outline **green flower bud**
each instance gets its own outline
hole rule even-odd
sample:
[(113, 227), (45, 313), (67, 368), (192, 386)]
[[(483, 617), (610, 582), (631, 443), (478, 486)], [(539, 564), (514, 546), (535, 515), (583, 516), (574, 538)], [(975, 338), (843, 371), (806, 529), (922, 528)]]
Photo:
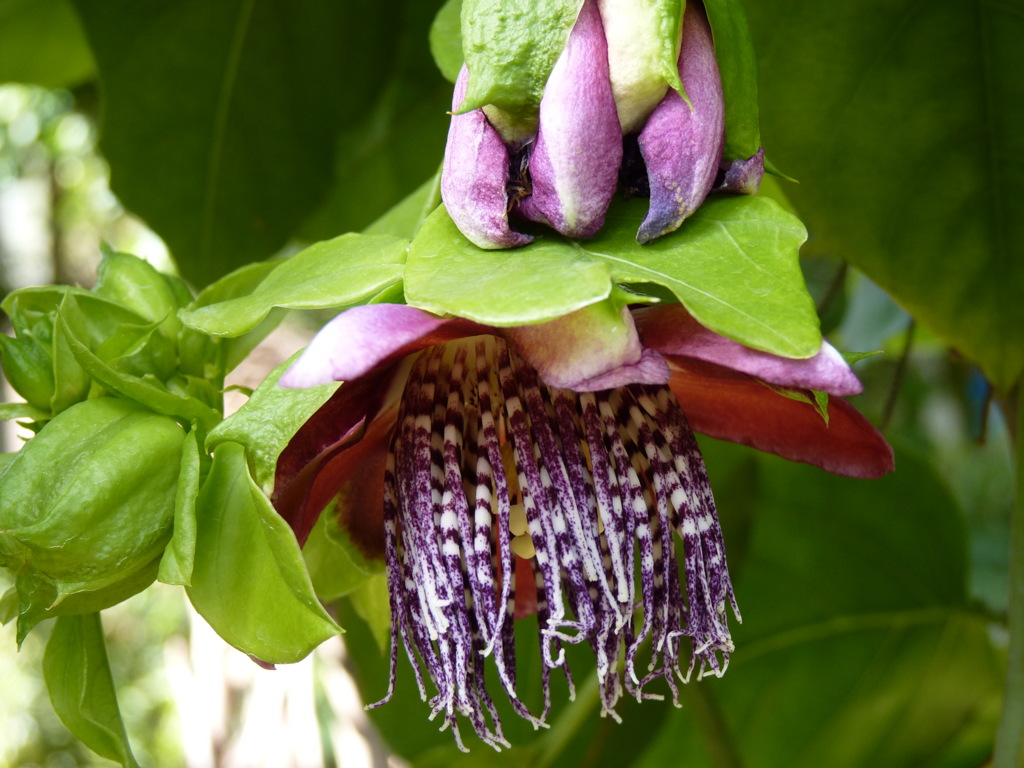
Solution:
[(184, 431), (175, 420), (148, 411), (129, 401), (104, 397), (77, 403), (55, 417), (0, 472), (0, 564), (17, 574), (23, 614), (45, 593), (47, 605), (37, 607), (53, 609), (72, 594), (101, 590), (129, 578), (154, 563), (170, 537)]

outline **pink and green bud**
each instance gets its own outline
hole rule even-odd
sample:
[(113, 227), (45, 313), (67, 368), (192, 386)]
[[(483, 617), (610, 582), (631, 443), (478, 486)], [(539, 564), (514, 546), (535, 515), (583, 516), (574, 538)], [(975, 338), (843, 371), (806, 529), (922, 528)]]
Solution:
[[(713, 189), (722, 158), (725, 108), (711, 31), (700, 4), (690, 2), (680, 18), (679, 3), (668, 0), (585, 0), (556, 62), (546, 80), (537, 113), (537, 129), (532, 135), (511, 137), (502, 121), (503, 110), (492, 104), (453, 116), (442, 178), (442, 197), (456, 225), (474, 244), (487, 249), (515, 247), (531, 240), (509, 228), (509, 214), (549, 225), (566, 237), (585, 238), (597, 234), (621, 179), (627, 192), (649, 189), (652, 204), (636, 238), (642, 244), (676, 230)], [(726, 169), (725, 191), (751, 192), (759, 179), (756, 157)], [(644, 167), (633, 170), (623, 165), (624, 140), (639, 148)], [(474, 75), (464, 68), (456, 86), (453, 110), (461, 105)], [(520, 127), (529, 123), (517, 118)]]
[[(453, 114), (445, 154), (441, 184), (442, 198), (450, 215), (464, 235), (477, 246), (484, 249), (509, 248), (524, 245), (533, 239), (528, 236), (512, 231), (508, 222), (509, 153), (504, 143), (480, 108), (463, 114)], [(464, 99), (468, 80), (468, 71), (464, 66), (455, 87), (452, 110), (457, 109)]]
[(609, 76), (607, 42), (597, 5), (588, 1), (583, 7), (567, 43), (548, 80), (540, 106), (539, 129), (529, 163), (533, 192), (519, 203), (519, 213), (529, 219), (546, 223), (565, 236), (583, 238), (595, 235), (603, 224), (606, 210), (616, 190), (622, 155), (622, 138)]
[(713, 186), (724, 142), (724, 106), (721, 83), (710, 28), (702, 11), (690, 2), (684, 14), (682, 43), (679, 56), (680, 75), (689, 103), (676, 92), (669, 92), (648, 119), (639, 137), (639, 144), (647, 169), (651, 198), (650, 209), (637, 235), (638, 242), (645, 243), (674, 231), (701, 205)]

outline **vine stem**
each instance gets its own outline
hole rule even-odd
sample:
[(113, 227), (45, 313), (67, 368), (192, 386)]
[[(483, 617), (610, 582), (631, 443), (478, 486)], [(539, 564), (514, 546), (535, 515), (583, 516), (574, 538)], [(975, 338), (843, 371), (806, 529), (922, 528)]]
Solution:
[(1016, 493), (1011, 519), (1009, 605), (1009, 648), (1007, 673), (1001, 721), (996, 741), (993, 768), (1021, 768), (1024, 764), (1024, 444), (1024, 384), (1019, 384), (1017, 393), (1016, 466)]

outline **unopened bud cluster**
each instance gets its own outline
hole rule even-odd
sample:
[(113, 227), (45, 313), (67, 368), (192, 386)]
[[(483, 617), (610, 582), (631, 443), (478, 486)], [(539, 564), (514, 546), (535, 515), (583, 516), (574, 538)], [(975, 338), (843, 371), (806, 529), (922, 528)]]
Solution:
[[(495, 110), (486, 107), (459, 114), (470, 74), (464, 66), (455, 87), (452, 118), (440, 188), (447, 209), (462, 233), (478, 247), (490, 249), (523, 246), (533, 238), (514, 230), (509, 217), (544, 223), (567, 237), (590, 238), (602, 228), (609, 205), (621, 182), (628, 192), (650, 192), (650, 206), (636, 236), (644, 244), (675, 230), (699, 207), (714, 185), (722, 157), (725, 113), (721, 83), (710, 27), (701, 7), (695, 2), (686, 3), (678, 59), (679, 75), (685, 98), (668, 84), (653, 55), (654, 43), (636, 31), (643, 19), (636, 0), (585, 0), (566, 44), (546, 83), (540, 104), (536, 131), (525, 136), (503, 124)], [(744, 174), (758, 177), (744, 180), (742, 192), (756, 189), (761, 170), (744, 165)]]

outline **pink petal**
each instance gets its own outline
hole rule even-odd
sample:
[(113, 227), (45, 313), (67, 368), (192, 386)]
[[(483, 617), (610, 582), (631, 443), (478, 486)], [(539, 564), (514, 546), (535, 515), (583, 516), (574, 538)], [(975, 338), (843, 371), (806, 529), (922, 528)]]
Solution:
[(502, 330), (502, 334), (512, 346), (539, 374), (542, 380), (550, 386), (578, 391), (594, 391), (634, 383), (665, 384), (668, 379), (668, 368), (657, 354), (644, 356), (630, 310), (609, 299), (588, 306), (552, 321)]
[(571, 237), (591, 237), (603, 226), (606, 210), (616, 190), (622, 155), (622, 136), (609, 77), (608, 51), (600, 15), (594, 0), (586, 0), (568, 40), (546, 84), (539, 111), (539, 128), (529, 165), (533, 192), (520, 203), (519, 212), (527, 218), (549, 224), (561, 234)]
[(333, 381), (352, 381), (383, 365), (414, 352), (444, 341), (491, 332), (488, 328), (460, 318), (443, 318), (407, 305), (385, 304), (372, 304), (348, 309), (331, 320), (315, 337), (301, 356), (281, 378), (281, 385), (290, 388), (303, 388)]
[(724, 142), (724, 104), (711, 33), (702, 11), (693, 3), (687, 3), (683, 21), (683, 36), (679, 59), (680, 76), (691, 106), (675, 91), (671, 89), (648, 119), (639, 137), (639, 145), (647, 167), (651, 198), (649, 211), (637, 234), (637, 241), (645, 243), (676, 230), (701, 204), (713, 185)]
[(813, 406), (784, 397), (748, 376), (712, 364), (686, 358), (669, 358), (672, 375), (670, 386), (695, 431), (714, 437), (746, 445), (796, 461), (809, 463), (836, 474), (859, 478), (877, 478), (893, 470), (894, 461), (892, 449), (881, 434), (847, 402), (837, 397), (829, 398), (829, 422), (827, 426)]
[[(466, 113), (452, 115), (442, 171), (441, 192), (445, 206), (461, 232), (478, 247), (486, 249), (510, 248), (527, 244), (533, 238), (512, 231), (508, 224), (508, 197), (506, 189), (509, 179), (509, 157), (507, 148), (480, 108)], [(468, 80), (468, 70), (463, 66), (455, 87), (452, 110), (456, 110), (464, 99)]]
[(757, 194), (764, 174), (764, 148), (760, 147), (758, 152), (748, 158), (729, 161), (722, 161), (719, 166), (718, 182), (713, 191), (717, 193), (743, 194), (750, 195)]
[(860, 394), (862, 386), (846, 362), (835, 348), (825, 341), (817, 355), (807, 359), (790, 359), (751, 349), (711, 331), (698, 323), (680, 303), (639, 309), (634, 314), (635, 321), (645, 345), (666, 355), (694, 358), (724, 366), (779, 386), (820, 390), (835, 395), (846, 396)]

